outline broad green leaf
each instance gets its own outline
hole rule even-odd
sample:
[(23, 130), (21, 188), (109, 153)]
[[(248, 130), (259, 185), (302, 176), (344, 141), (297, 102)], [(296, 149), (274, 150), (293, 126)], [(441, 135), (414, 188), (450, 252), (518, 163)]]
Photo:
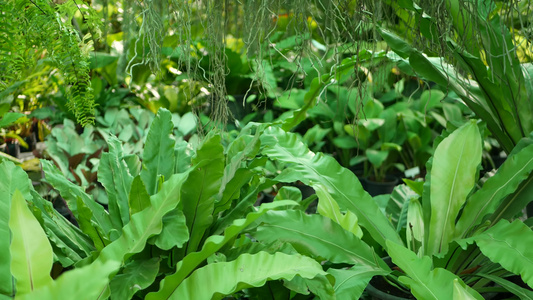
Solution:
[(120, 266), (119, 262), (109, 261), (104, 264), (96, 262), (84, 267), (71, 270), (64, 273), (56, 280), (47, 285), (28, 294), (21, 295), (17, 294), (17, 299), (28, 300), (32, 300), (36, 299), (43, 300), (68, 299), (100, 299), (102, 291), (105, 290), (109, 282), (109, 276), (118, 270)]
[(457, 223), (456, 232), (456, 236), (463, 237), (470, 232), (476, 226), (483, 222), (487, 216), (495, 211), (505, 198), (515, 192), (523, 181), (527, 179), (533, 169), (533, 145), (529, 145), (518, 152), (510, 155), (498, 170), (495, 175), (491, 177), (484, 183), (482, 188), (472, 195), (464, 209), (462, 214)]
[(375, 168), (379, 168), (384, 163), (390, 153), (387, 151), (380, 151), (371, 149), (367, 149), (365, 153), (368, 158), (370, 162)]
[(161, 190), (156, 194), (151, 197), (151, 206), (132, 216), (130, 222), (123, 228), (121, 236), (102, 250), (98, 258), (99, 261), (108, 261), (110, 260), (122, 262), (132, 254), (140, 252), (145, 248), (147, 240), (151, 237), (160, 233), (163, 225), (163, 217), (169, 212), (177, 207), (181, 200), (180, 191), (189, 173), (183, 173), (171, 176), (167, 181), (163, 183)]
[[(326, 276), (331, 276), (322, 270), (322, 266), (314, 260), (305, 256), (297, 255), (290, 255), (282, 253), (269, 254), (265, 252), (261, 252), (253, 255), (247, 254), (240, 255), (236, 260), (229, 262), (223, 262), (210, 264), (195, 271), (180, 284), (169, 299), (198, 299), (196, 300), (222, 299), (224, 295), (228, 295), (248, 287), (258, 287), (264, 285), (266, 281), (282, 279), (290, 280), (297, 276), (307, 279), (313, 279), (318, 280), (326, 292), (321, 295), (321, 299), (334, 299), (334, 295), (333, 288)], [(217, 278), (217, 280), (205, 280), (209, 278)]]
[(458, 213), (475, 184), (477, 168), (480, 162), (482, 152), (481, 137), (475, 121), (470, 121), (445, 138), (437, 147), (434, 154), (431, 171), (431, 185), (430, 189), (431, 215), (428, 235), (427, 254), (443, 254), (447, 252), (449, 243), (455, 238), (455, 223)]
[(181, 210), (175, 209), (163, 216), (163, 228), (160, 234), (155, 237), (155, 245), (161, 249), (165, 250), (169, 250), (173, 247), (181, 248), (189, 239), (189, 232), (188, 228), (186, 224), (186, 220), (185, 216)]
[(217, 235), (210, 236), (204, 243), (200, 251), (191, 253), (184, 257), (176, 266), (176, 272), (166, 277), (162, 280), (158, 291), (147, 295), (146, 300), (152, 300), (167, 299), (171, 296), (186, 277), (190, 274), (202, 263), (209, 257), (219, 250), (229, 242), (234, 240), (241, 232), (265, 213), (270, 210), (289, 205), (298, 205), (293, 201), (275, 201), (277, 202), (264, 204), (259, 207), (257, 211), (248, 214), (245, 219), (239, 219), (234, 221), (232, 225), (226, 228), (223, 236)]
[(519, 220), (510, 223), (506, 220), (501, 220), (495, 225), (484, 232), (473, 237), (476, 243), (485, 256), (495, 263), (499, 263), (502, 267), (513, 273), (518, 274), (522, 277), (523, 281), (533, 288), (533, 248), (530, 246), (533, 245), (533, 232), (529, 227)]
[(340, 269), (330, 268), (327, 272), (335, 277), (335, 284), (334, 288), (337, 299), (358, 300), (372, 278), (374, 276), (380, 275), (383, 276), (387, 274), (387, 272), (381, 272), (369, 266), (361, 266), (357, 265), (349, 269)]
[[(413, 252), (403, 246), (387, 241), (387, 248), (392, 260), (407, 276), (400, 276), (398, 280), (410, 287), (412, 293), (418, 299), (442, 299), (444, 300), (453, 299), (454, 289), (454, 282), (458, 281), (464, 286), (460, 278), (445, 269), (439, 268), (432, 269), (432, 263), (430, 257), (426, 256), (420, 258)], [(476, 291), (468, 287), (467, 291), (475, 297), (474, 299), (484, 299)]]
[(126, 265), (121, 273), (113, 277), (109, 284), (111, 292), (111, 299), (131, 299), (134, 294), (139, 290), (143, 290), (152, 284), (158, 274), (160, 261), (158, 257), (145, 260), (136, 260)]
[(163, 175), (166, 181), (174, 172), (175, 156), (174, 151), (175, 141), (171, 136), (172, 131), (174, 126), (172, 122), (172, 115), (167, 109), (160, 109), (150, 127), (147, 137), (143, 154), (143, 167), (140, 174), (146, 186), (147, 190), (150, 195), (157, 193), (158, 185), (158, 175)]
[(181, 196), (183, 199), (183, 212), (187, 220), (187, 227), (189, 228), (190, 238), (186, 248), (186, 253), (195, 252), (197, 250), (206, 230), (211, 224), (213, 220), (212, 215), (214, 208), (215, 197), (219, 191), (221, 182), (224, 172), (224, 158), (223, 149), (219, 135), (215, 135), (205, 141), (197, 151), (197, 155), (193, 158), (192, 163), (197, 166), (190, 174), (188, 179), (181, 191)]
[(7, 112), (9, 113), (5, 113), (0, 119), (0, 128), (8, 127), (9, 126), (13, 124), (19, 119), (25, 116), (25, 114), (21, 113)]
[(327, 191), (325, 188), (319, 185), (314, 186), (319, 199), (317, 210), (319, 214), (329, 218), (346, 230), (352, 233), (359, 238), (364, 234), (358, 224), (357, 216), (350, 211), (343, 213), (340, 211), (339, 206), (332, 196)]
[(239, 168), (233, 175), (233, 176), (223, 189), (221, 200), (215, 203), (214, 214), (217, 214), (230, 208), (232, 201), (239, 198), (241, 194), (241, 188), (251, 180), (254, 175), (254, 173), (247, 168)]
[(22, 168), (16, 166), (11, 162), (4, 162), (0, 164), (0, 188), (0, 294), (12, 295), (14, 292), (14, 288), (12, 280), (12, 276), (10, 270), (10, 264), (11, 258), (9, 250), (9, 246), (11, 242), (11, 236), (9, 230), (9, 225), (11, 206), (11, 200), (16, 190), (19, 190), (27, 200), (31, 199), (30, 190), (30, 182), (26, 173)]
[(109, 214), (115, 229), (120, 230), (123, 226), (129, 222), (130, 215), (128, 205), (129, 195), (133, 179), (129, 172), (128, 167), (123, 158), (123, 152), (121, 143), (116, 137), (110, 136), (107, 140), (110, 152), (102, 154), (98, 167), (98, 180), (104, 187), (107, 193)]
[(12, 240), (9, 248), (11, 255), (11, 273), (16, 281), (16, 292), (21, 294), (28, 293), (36, 289), (49, 285), (52, 281), (50, 274), (53, 262), (53, 250), (44, 231), (29, 209), (21, 192), (16, 190), (12, 197), (9, 224)]
[(99, 227), (107, 235), (106, 238), (113, 239), (117, 237), (118, 235), (112, 224), (108, 214), (101, 205), (97, 203), (86, 193), (85, 193), (81, 187), (67, 180), (59, 170), (49, 161), (45, 160), (41, 160), (42, 165), (46, 180), (56, 189), (60, 192), (61, 196), (65, 199), (69, 208), (73, 213), (76, 218), (78, 218), (77, 203), (77, 198), (80, 197), (88, 208), (92, 211), (93, 215), (92, 219), (94, 222), (94, 226)]
[(147, 191), (143, 181), (140, 176), (136, 176), (133, 180), (131, 185), (131, 189), (129, 193), (129, 200), (128, 198), (129, 205), (129, 209), (130, 217), (135, 214), (141, 211), (150, 206), (150, 196)]
[(385, 272), (389, 269), (385, 263), (377, 257), (373, 249), (352, 233), (343, 229), (342, 227), (328, 218), (318, 215), (308, 215), (301, 211), (295, 210), (291, 211), (271, 211), (264, 215), (261, 220), (264, 224), (258, 227), (256, 232), (250, 233), (258, 240), (267, 243), (278, 241), (284, 241), (292, 244), (294, 248), (303, 254), (317, 258), (322, 257), (334, 263), (344, 263), (361, 265), (373, 267), (375, 270)]
[(291, 164), (290, 168), (280, 174), (276, 179), (283, 182), (292, 182), (300, 180), (309, 186), (313, 187), (319, 184), (325, 188), (337, 202), (342, 210), (348, 209), (357, 216), (361, 226), (368, 230), (372, 237), (385, 248), (385, 239), (402, 243), (401, 239), (389, 221), (368, 193), (364, 190), (354, 174), (350, 171), (340, 166), (338, 162), (333, 158), (320, 153), (316, 154), (310, 151), (306, 145), (301, 142), (295, 134), (287, 133), (278, 128), (270, 127), (263, 136), (262, 143), (265, 147), (263, 151), (270, 158)]

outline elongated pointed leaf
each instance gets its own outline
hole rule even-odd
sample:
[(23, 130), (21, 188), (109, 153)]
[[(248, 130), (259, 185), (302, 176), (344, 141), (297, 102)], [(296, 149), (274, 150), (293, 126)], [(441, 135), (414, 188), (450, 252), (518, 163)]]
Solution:
[(149, 293), (146, 298), (148, 300), (153, 300), (166, 299), (170, 298), (181, 283), (190, 274), (203, 262), (209, 257), (220, 249), (230, 241), (234, 240), (240, 233), (254, 222), (261, 216), (269, 210), (290, 205), (298, 205), (293, 201), (282, 201), (284, 200), (261, 205), (257, 211), (248, 214), (245, 219), (234, 220), (233, 224), (226, 229), (223, 236), (217, 235), (210, 236), (204, 243), (202, 249), (197, 252), (190, 253), (176, 265), (176, 272), (166, 277), (161, 281), (159, 290), (154, 293)]
[(136, 213), (141, 211), (150, 206), (150, 196), (147, 191), (143, 181), (140, 176), (136, 176), (133, 180), (131, 185), (131, 189), (129, 193), (129, 200), (128, 198), (129, 205), (130, 217)]
[(9, 250), (9, 246), (11, 242), (11, 235), (9, 229), (9, 223), (11, 207), (11, 200), (16, 190), (18, 190), (23, 194), (25, 199), (31, 199), (29, 192), (30, 183), (26, 173), (21, 168), (10, 162), (3, 162), (0, 166), (0, 190), (0, 294), (11, 295), (14, 293), (14, 286), (10, 269), (11, 256)]
[(58, 279), (43, 287), (29, 294), (17, 295), (17, 299), (27, 300), (42, 299), (98, 299), (102, 296), (101, 291), (105, 289), (109, 282), (109, 276), (119, 268), (120, 264), (114, 261), (109, 261), (104, 264), (96, 262), (84, 267), (65, 272)]
[(103, 207), (94, 201), (88, 194), (83, 191), (81, 187), (67, 180), (63, 175), (50, 161), (42, 160), (41, 162), (45, 175), (46, 179), (53, 187), (59, 191), (61, 195), (66, 201), (70, 210), (71, 210), (75, 217), (78, 218), (77, 203), (77, 199), (79, 196), (86, 206), (92, 211), (93, 215), (92, 219), (94, 222), (94, 226), (99, 226), (109, 239), (117, 238), (118, 234), (112, 224), (108, 214)]
[(156, 277), (159, 270), (160, 258), (153, 258), (146, 260), (137, 260), (127, 264), (121, 274), (114, 276), (110, 283), (111, 295), (111, 299), (131, 299), (134, 294), (139, 290), (145, 289), (152, 284)]
[(355, 266), (349, 270), (331, 268), (327, 271), (335, 277), (335, 284), (334, 288), (337, 299), (356, 300), (360, 299), (361, 295), (369, 283), (373, 276), (382, 275), (382, 276), (388, 274), (385, 272), (381, 272), (369, 266)]
[[(333, 288), (328, 280), (324, 278), (329, 275), (322, 270), (321, 265), (314, 260), (305, 256), (297, 255), (289, 255), (282, 253), (269, 254), (265, 252), (261, 252), (253, 255), (247, 254), (239, 256), (235, 261), (210, 264), (197, 270), (186, 279), (180, 285), (169, 299), (195, 299), (199, 300), (220, 299), (225, 295), (228, 295), (247, 287), (256, 287), (264, 285), (266, 281), (282, 279), (290, 280), (296, 276), (302, 277), (306, 279), (317, 279), (324, 286), (324, 290), (328, 292), (320, 299), (334, 299), (333, 294)], [(207, 278), (217, 278), (217, 280), (204, 280)]]
[(22, 294), (27, 293), (45, 286), (53, 282), (50, 273), (53, 262), (53, 250), (44, 231), (29, 209), (21, 192), (16, 190), (12, 198), (9, 226), (12, 238), (11, 244), (9, 248), (11, 255), (11, 273), (16, 281), (16, 292)]
[(219, 135), (215, 135), (204, 142), (197, 152), (197, 156), (192, 161), (193, 165), (197, 165), (197, 168), (191, 172), (188, 179), (181, 192), (181, 197), (184, 199), (183, 204), (183, 211), (187, 219), (187, 224), (190, 234), (190, 238), (186, 248), (186, 253), (195, 252), (198, 248), (201, 240), (206, 230), (211, 224), (213, 220), (212, 215), (214, 208), (215, 197), (219, 190), (224, 171), (224, 159), (223, 148), (221, 144)]
[(364, 190), (354, 174), (350, 171), (340, 166), (334, 158), (311, 152), (306, 145), (299, 140), (295, 134), (287, 133), (278, 128), (270, 127), (263, 136), (262, 142), (265, 146), (264, 153), (273, 159), (292, 164), (290, 168), (275, 179), (284, 182), (293, 182), (299, 180), (312, 187), (319, 184), (326, 188), (342, 209), (350, 210), (357, 215), (361, 226), (367, 229), (374, 239), (384, 247), (387, 239), (400, 243), (403, 243), (396, 231), (369, 194)]
[(387, 272), (389, 269), (385, 263), (380, 259), (376, 255), (372, 248), (362, 241), (352, 233), (344, 229), (339, 225), (328, 218), (318, 215), (308, 215), (301, 211), (271, 211), (264, 215), (260, 220), (265, 223), (258, 227), (256, 232), (251, 234), (258, 240), (267, 243), (278, 241), (290, 242), (296, 250), (303, 254), (313, 257), (322, 257), (334, 263), (343, 263), (363, 265), (371, 267), (378, 271)]
[(131, 220), (123, 229), (121, 236), (102, 250), (98, 258), (101, 261), (123, 261), (132, 254), (142, 251), (146, 245), (147, 240), (152, 236), (159, 234), (162, 229), (163, 217), (170, 211), (176, 208), (181, 200), (180, 193), (183, 184), (187, 178), (188, 173), (176, 174), (163, 183), (161, 191), (155, 195), (151, 197), (151, 206), (140, 212), (132, 216)]
[(496, 173), (484, 183), (483, 187), (471, 196), (466, 205), (460, 218), (457, 223), (456, 231), (456, 236), (463, 237), (476, 226), (480, 224), (484, 220), (486, 216), (494, 212), (506, 197), (516, 191), (522, 181), (527, 179), (533, 168), (533, 145), (529, 145), (514, 155), (510, 155)]
[(158, 176), (163, 175), (166, 181), (173, 173), (175, 158), (174, 149), (175, 141), (171, 136), (172, 131), (174, 126), (172, 122), (172, 117), (170, 112), (165, 109), (160, 109), (150, 127), (147, 137), (143, 155), (143, 168), (141, 172), (141, 176), (146, 186), (147, 190), (150, 195), (154, 195), (157, 191), (158, 187)]
[[(441, 299), (445, 300), (449, 299), (453, 299), (454, 289), (454, 281), (459, 281), (463, 287), (465, 286), (460, 278), (445, 269), (439, 268), (432, 269), (432, 264), (431, 259), (427, 256), (420, 258), (413, 252), (403, 246), (387, 241), (389, 254), (396, 265), (410, 277), (404, 276), (399, 277), (400, 281), (410, 287), (412, 293), (418, 299)], [(484, 299), (474, 290), (468, 287), (467, 291), (477, 299)]]
[(510, 223), (506, 220), (502, 220), (481, 234), (477, 235), (473, 238), (480, 249), (491, 261), (501, 264), (501, 266), (513, 273), (518, 274), (522, 277), (523, 281), (533, 288), (533, 248), (530, 246), (533, 245), (533, 232), (529, 227), (519, 220)]
[(494, 282), (520, 298), (522, 300), (533, 300), (533, 293), (530, 289), (524, 288), (504, 278), (498, 276), (480, 273), (477, 274)]
[(458, 129), (448, 136), (437, 146), (433, 159), (433, 164), (431, 170), (431, 185), (430, 189), (431, 215), (429, 227), (428, 248), (426, 253), (433, 254), (446, 253), (448, 249), (448, 244), (452, 241), (455, 236), (455, 221), (462, 206), (465, 202), (467, 196), (475, 185), (477, 167), (480, 163), (482, 150), (481, 145), (481, 137), (475, 121), (471, 121)]
[(128, 166), (122, 158), (124, 156), (121, 143), (116, 137), (111, 136), (108, 138), (109, 152), (102, 154), (98, 168), (98, 180), (104, 187), (107, 193), (108, 199), (108, 206), (110, 217), (116, 229), (120, 230), (123, 226), (129, 222), (130, 215), (128, 206), (129, 195), (133, 179), (129, 172)]

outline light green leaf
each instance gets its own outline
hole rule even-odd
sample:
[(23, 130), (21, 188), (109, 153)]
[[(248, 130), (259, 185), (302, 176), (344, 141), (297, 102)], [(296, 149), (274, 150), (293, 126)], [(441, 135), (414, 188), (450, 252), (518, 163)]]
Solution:
[(386, 272), (381, 272), (369, 266), (355, 266), (350, 269), (340, 269), (330, 268), (327, 272), (335, 277), (335, 284), (334, 288), (337, 299), (350, 300), (358, 300), (372, 278), (373, 276), (382, 275), (386, 275)]
[(258, 227), (256, 232), (251, 233), (256, 239), (265, 243), (271, 243), (277, 241), (282, 241), (291, 243), (296, 250), (303, 254), (318, 258), (324, 258), (334, 263), (344, 263), (370, 266), (379, 271), (387, 272), (389, 269), (383, 261), (379, 259), (373, 249), (353, 234), (345, 230), (339, 225), (328, 218), (318, 215), (308, 215), (301, 211), (294, 210), (292, 211), (271, 211), (264, 215), (261, 220), (264, 224)]
[(29, 209), (21, 192), (16, 190), (11, 201), (11, 206), (9, 224), (12, 239), (10, 247), (11, 259), (11, 273), (16, 281), (16, 293), (21, 294), (28, 293), (36, 289), (49, 285), (52, 281), (50, 274), (53, 262), (53, 250), (44, 231)]
[(96, 262), (84, 267), (71, 270), (64, 273), (59, 278), (48, 285), (36, 290), (32, 293), (21, 295), (17, 295), (17, 299), (28, 300), (32, 300), (36, 299), (43, 300), (68, 299), (100, 299), (102, 291), (105, 290), (109, 282), (109, 276), (120, 268), (120, 264), (114, 261), (109, 261), (104, 264)]
[(340, 166), (338, 162), (332, 157), (326, 156), (320, 153), (316, 154), (310, 151), (306, 145), (301, 142), (295, 134), (287, 133), (278, 128), (270, 127), (262, 137), (262, 143), (265, 147), (263, 152), (272, 159), (291, 164), (289, 168), (275, 179), (284, 182), (292, 182), (300, 180), (313, 188), (319, 184), (326, 188), (339, 205), (341, 210), (349, 210), (357, 216), (361, 226), (367, 229), (373, 238), (384, 247), (386, 239), (402, 243), (401, 239), (392, 225), (368, 193), (364, 190), (354, 174), (350, 171)]
[[(322, 299), (334, 299), (334, 293), (330, 281), (326, 279), (330, 275), (323, 271), (321, 265), (314, 260), (305, 256), (297, 255), (290, 255), (282, 253), (269, 254), (265, 252), (260, 252), (252, 255), (248, 254), (240, 255), (236, 260), (229, 262), (223, 262), (210, 264), (195, 271), (185, 280), (178, 287), (169, 299), (198, 299), (196, 300), (222, 299), (224, 295), (228, 295), (248, 287), (258, 287), (263, 285), (269, 280), (274, 280), (283, 279), (290, 280), (297, 276), (307, 279), (317, 279), (327, 292), (322, 295), (327, 297)], [(217, 278), (217, 280), (206, 280), (206, 278)]]
[(0, 119), (0, 128), (8, 127), (8, 126), (12, 125), (19, 119), (25, 116), (25, 114), (21, 113), (7, 112), (9, 113), (5, 113)]
[(98, 180), (105, 188), (109, 200), (108, 205), (109, 213), (115, 229), (120, 230), (123, 226), (129, 222), (129, 216), (128, 200), (133, 178), (130, 174), (126, 162), (121, 158), (124, 156), (121, 143), (116, 137), (110, 136), (107, 140), (110, 152), (102, 154), (98, 168)]
[(318, 213), (324, 216), (329, 218), (346, 230), (352, 233), (359, 238), (364, 234), (358, 224), (358, 219), (356, 215), (350, 211), (343, 213), (340, 210), (339, 206), (332, 196), (327, 191), (325, 188), (319, 185), (315, 185), (316, 193), (319, 199), (317, 210)]
[(453, 284), (453, 298), (451, 299), (473, 300), (478, 299), (467, 290), (465, 285), (464, 282), (460, 282), (459, 279), (454, 279)]
[(10, 268), (11, 256), (9, 251), (9, 247), (11, 242), (11, 235), (9, 231), (9, 225), (11, 206), (11, 200), (16, 190), (18, 190), (23, 194), (25, 199), (31, 199), (30, 190), (30, 183), (27, 174), (22, 169), (11, 162), (3, 162), (0, 166), (0, 190), (0, 294), (12, 295), (14, 292), (14, 288)]
[(197, 252), (190, 253), (182, 260), (177, 264), (175, 273), (166, 277), (161, 281), (160, 288), (157, 292), (147, 294), (146, 300), (153, 300), (166, 299), (170, 298), (175, 291), (185, 278), (195, 270), (199, 265), (229, 242), (234, 240), (240, 233), (261, 216), (269, 210), (288, 205), (298, 205), (293, 201), (278, 201), (261, 205), (256, 212), (249, 213), (245, 219), (234, 220), (233, 224), (225, 229), (224, 236), (214, 235), (206, 239), (201, 250)]
[(484, 183), (482, 188), (472, 195), (464, 209), (462, 214), (457, 223), (456, 232), (456, 236), (463, 237), (478, 225), (485, 220), (486, 216), (494, 212), (506, 197), (516, 191), (521, 183), (526, 180), (533, 169), (533, 145), (529, 145), (518, 152), (510, 155), (498, 170), (495, 175), (491, 177)]
[(427, 254), (443, 254), (447, 252), (449, 243), (455, 238), (455, 221), (460, 210), (470, 192), (475, 184), (477, 168), (481, 160), (482, 148), (480, 134), (475, 121), (470, 121), (445, 138), (436, 148), (431, 169), (431, 183), (430, 190), (431, 212), (427, 245)]
[(131, 299), (134, 294), (139, 290), (143, 290), (152, 284), (158, 274), (160, 259), (158, 258), (153, 258), (146, 260), (136, 260), (126, 265), (121, 273), (113, 277), (109, 285), (111, 292), (111, 299)]
[(150, 127), (147, 137), (143, 154), (143, 168), (140, 174), (146, 186), (147, 190), (150, 195), (157, 193), (158, 185), (158, 175), (163, 175), (166, 181), (173, 173), (175, 158), (174, 149), (175, 141), (171, 136), (172, 131), (174, 126), (172, 122), (172, 115), (167, 109), (160, 109)]
[(141, 211), (150, 206), (150, 196), (147, 191), (143, 181), (140, 176), (136, 176), (133, 180), (131, 185), (131, 189), (129, 193), (129, 198), (128, 200), (130, 217), (136, 213)]
[[(454, 283), (457, 279), (461, 285), (465, 286), (461, 279), (452, 273), (444, 269), (440, 268), (432, 269), (432, 263), (430, 257), (426, 256), (419, 258), (415, 253), (400, 245), (387, 241), (388, 252), (391, 257), (393, 262), (408, 276), (403, 276), (399, 277), (400, 281), (410, 287), (411, 291), (416, 298), (425, 300), (436, 299), (448, 300), (453, 299), (454, 289)], [(477, 299), (484, 299), (474, 290), (467, 286), (467, 291)]]
[(390, 152), (386, 151), (380, 151), (371, 149), (367, 149), (365, 153), (368, 158), (370, 162), (375, 168), (379, 168), (387, 158)]
[(533, 248), (530, 246), (533, 245), (533, 232), (529, 227), (519, 220), (510, 223), (506, 220), (501, 220), (495, 225), (484, 232), (474, 237), (473, 238), (480, 249), (491, 261), (498, 263), (504, 268), (511, 272), (518, 274), (522, 277), (523, 281), (533, 288)]

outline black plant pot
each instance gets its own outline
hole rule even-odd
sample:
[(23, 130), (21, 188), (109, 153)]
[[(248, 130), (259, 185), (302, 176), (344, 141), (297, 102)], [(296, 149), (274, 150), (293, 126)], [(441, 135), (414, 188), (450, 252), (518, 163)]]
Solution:
[(371, 181), (367, 178), (360, 178), (361, 183), (364, 189), (373, 197), (384, 194), (391, 194), (394, 188), (399, 182), (399, 178), (392, 176), (387, 176), (386, 181), (382, 182)]

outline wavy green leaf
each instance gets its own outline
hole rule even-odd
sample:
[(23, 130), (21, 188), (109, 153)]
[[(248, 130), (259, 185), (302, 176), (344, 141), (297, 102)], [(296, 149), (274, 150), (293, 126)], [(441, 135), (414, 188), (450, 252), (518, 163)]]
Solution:
[(159, 109), (157, 114), (150, 127), (145, 144), (143, 155), (143, 168), (140, 174), (146, 186), (147, 190), (150, 195), (157, 193), (158, 187), (158, 176), (163, 175), (166, 181), (174, 172), (175, 155), (174, 151), (175, 141), (171, 136), (173, 128), (172, 117), (171, 113), (165, 109)]
[(17, 294), (17, 299), (26, 300), (33, 300), (37, 299), (42, 300), (69, 299), (101, 299), (103, 290), (105, 290), (109, 282), (109, 276), (119, 268), (120, 264), (114, 261), (109, 261), (104, 264), (97, 262), (81, 268), (77, 268), (66, 272), (60, 276), (57, 280), (53, 281), (49, 284), (31, 293), (21, 295)]
[(344, 263), (361, 265), (373, 267), (376, 271), (387, 272), (389, 269), (385, 263), (377, 256), (373, 249), (352, 233), (344, 229), (339, 225), (328, 218), (320, 215), (308, 215), (301, 211), (296, 210), (290, 211), (270, 211), (260, 219), (264, 223), (258, 227), (256, 232), (251, 233), (256, 239), (265, 243), (271, 243), (277, 241), (282, 241), (290, 243), (296, 250), (303, 254), (318, 258), (324, 258), (334, 263)]
[(511, 272), (518, 274), (522, 277), (523, 281), (533, 288), (533, 248), (530, 246), (533, 245), (533, 232), (529, 227), (519, 220), (510, 223), (506, 220), (501, 220), (495, 225), (484, 232), (473, 237), (476, 243), (484, 255), (488, 257), (492, 262), (498, 263), (504, 268)]
[(107, 140), (110, 152), (102, 154), (98, 167), (98, 180), (104, 187), (107, 193), (109, 214), (116, 230), (120, 230), (123, 226), (129, 222), (130, 217), (128, 203), (130, 191), (133, 179), (129, 172), (128, 166), (122, 157), (124, 156), (121, 143), (115, 136), (110, 136)]
[(289, 205), (299, 205), (293, 201), (275, 201), (277, 202), (264, 204), (259, 207), (257, 211), (248, 214), (245, 219), (234, 220), (233, 224), (226, 229), (223, 236), (217, 235), (210, 236), (204, 243), (200, 251), (191, 253), (184, 257), (176, 266), (176, 271), (174, 274), (167, 276), (161, 281), (159, 290), (154, 293), (149, 293), (146, 297), (147, 300), (152, 300), (169, 299), (174, 293), (185, 278), (190, 274), (203, 262), (209, 257), (220, 249), (230, 241), (234, 240), (241, 232), (265, 213), (270, 210)]
[(163, 218), (163, 227), (161, 233), (154, 238), (155, 245), (161, 249), (165, 250), (169, 250), (173, 247), (181, 248), (189, 239), (189, 232), (188, 228), (186, 224), (186, 218), (182, 211), (177, 209), (175, 209), (167, 213)]
[(11, 255), (11, 273), (16, 281), (16, 293), (24, 294), (48, 285), (53, 281), (50, 275), (53, 262), (53, 250), (44, 231), (29, 209), (21, 192), (16, 190), (11, 200), (11, 206), (9, 224), (12, 240), (9, 248)]
[(152, 284), (158, 274), (160, 261), (160, 258), (153, 258), (146, 260), (136, 260), (126, 265), (121, 273), (113, 277), (109, 285), (111, 292), (111, 299), (131, 299), (134, 294), (139, 290), (143, 290)]
[(206, 230), (214, 220), (212, 214), (214, 209), (215, 197), (218, 194), (224, 172), (224, 155), (220, 135), (214, 135), (205, 141), (197, 151), (197, 155), (192, 159), (192, 164), (197, 166), (190, 174), (186, 184), (182, 187), (181, 196), (184, 199), (183, 204), (183, 212), (187, 219), (187, 227), (189, 228), (190, 238), (186, 248), (186, 253), (196, 252), (198, 248)]
[(42, 165), (46, 180), (56, 189), (60, 192), (61, 196), (65, 199), (69, 208), (77, 219), (79, 217), (77, 209), (77, 197), (81, 198), (84, 203), (93, 213), (92, 220), (94, 221), (93, 225), (99, 230), (107, 235), (106, 238), (111, 239), (116, 238), (118, 235), (111, 222), (109, 215), (102, 206), (97, 203), (86, 193), (85, 193), (81, 187), (67, 180), (61, 172), (49, 161), (41, 160)]
[[(94, 242), (83, 232), (69, 221), (53, 208), (53, 203), (42, 198), (39, 193), (32, 189), (31, 193), (33, 200), (30, 206), (34, 214), (47, 234), (48, 238), (54, 249), (54, 253), (64, 267), (68, 267), (88, 256), (91, 252), (95, 250)], [(87, 214), (89, 222), (93, 214)], [(80, 216), (86, 215), (83, 211)], [(99, 236), (105, 236), (104, 233)]]
[(335, 277), (335, 284), (334, 288), (337, 299), (355, 300), (360, 299), (361, 295), (369, 283), (373, 276), (382, 275), (382, 276), (387, 274), (387, 272), (380, 271), (368, 266), (355, 266), (350, 269), (338, 269), (330, 268), (327, 272)]
[(30, 190), (30, 183), (27, 174), (22, 169), (11, 162), (4, 162), (0, 164), (0, 188), (0, 294), (12, 295), (14, 292), (14, 287), (10, 270), (10, 266), (11, 256), (9, 250), (9, 246), (11, 242), (11, 236), (9, 230), (9, 223), (11, 207), (11, 200), (16, 190), (18, 190), (23, 194), (25, 199), (31, 199)]
[(186, 173), (172, 175), (167, 181), (163, 183), (161, 190), (151, 198), (151, 206), (140, 212), (132, 216), (130, 222), (123, 228), (121, 236), (102, 250), (97, 260), (106, 261), (110, 260), (122, 262), (132, 254), (140, 252), (145, 248), (147, 240), (151, 237), (160, 233), (163, 225), (163, 217), (169, 212), (177, 207), (181, 200), (181, 195), (180, 191), (189, 174)]
[(271, 158), (292, 165), (275, 179), (284, 182), (294, 182), (299, 180), (312, 187), (319, 184), (325, 188), (337, 202), (342, 210), (346, 209), (356, 214), (362, 227), (368, 230), (372, 237), (380, 244), (385, 247), (385, 240), (391, 240), (399, 243), (403, 243), (396, 231), (369, 194), (364, 190), (354, 174), (350, 171), (340, 166), (338, 162), (333, 158), (320, 153), (316, 154), (310, 151), (306, 145), (298, 139), (297, 135), (285, 132), (280, 128), (270, 127), (262, 137), (262, 143), (265, 147), (263, 152)]
[(475, 184), (477, 168), (481, 160), (482, 149), (481, 142), (481, 137), (475, 121), (471, 121), (453, 132), (437, 146), (433, 159), (431, 171), (431, 185), (430, 189), (431, 215), (428, 235), (427, 254), (438, 254), (447, 253), (448, 245), (455, 237), (455, 221), (460, 210), (470, 192)]
[[(196, 299), (201, 300), (218, 299), (222, 299), (224, 295), (229, 295), (237, 291), (250, 287), (258, 287), (264, 285), (266, 281), (282, 279), (290, 280), (296, 276), (299, 276), (306, 279), (317, 279), (327, 292), (322, 295), (321, 299), (334, 299), (334, 292), (330, 281), (326, 279), (330, 275), (322, 270), (322, 266), (314, 260), (305, 256), (297, 255), (290, 255), (282, 253), (269, 254), (265, 252), (261, 252), (253, 255), (247, 254), (240, 255), (236, 260), (229, 262), (223, 262), (210, 264), (195, 271), (186, 279), (180, 285), (169, 299)], [(217, 280), (206, 280), (206, 278), (217, 278)]]
[(484, 220), (486, 216), (494, 212), (506, 197), (517, 190), (521, 182), (527, 179), (533, 169), (533, 145), (529, 145), (518, 152), (509, 156), (498, 170), (495, 175), (491, 177), (484, 183), (482, 188), (475, 193), (470, 197), (456, 226), (456, 236), (463, 237)]
[[(410, 287), (412, 293), (418, 299), (430, 300), (431, 299), (442, 299), (444, 300), (453, 299), (454, 289), (454, 283), (457, 279), (462, 286), (465, 286), (461, 279), (446, 269), (438, 268), (433, 269), (431, 259), (427, 256), (419, 257), (413, 252), (403, 246), (387, 241), (388, 252), (391, 257), (393, 262), (409, 277), (405, 276), (398, 277), (400, 281)], [(467, 286), (467, 291), (477, 299), (484, 299), (476, 291)]]

